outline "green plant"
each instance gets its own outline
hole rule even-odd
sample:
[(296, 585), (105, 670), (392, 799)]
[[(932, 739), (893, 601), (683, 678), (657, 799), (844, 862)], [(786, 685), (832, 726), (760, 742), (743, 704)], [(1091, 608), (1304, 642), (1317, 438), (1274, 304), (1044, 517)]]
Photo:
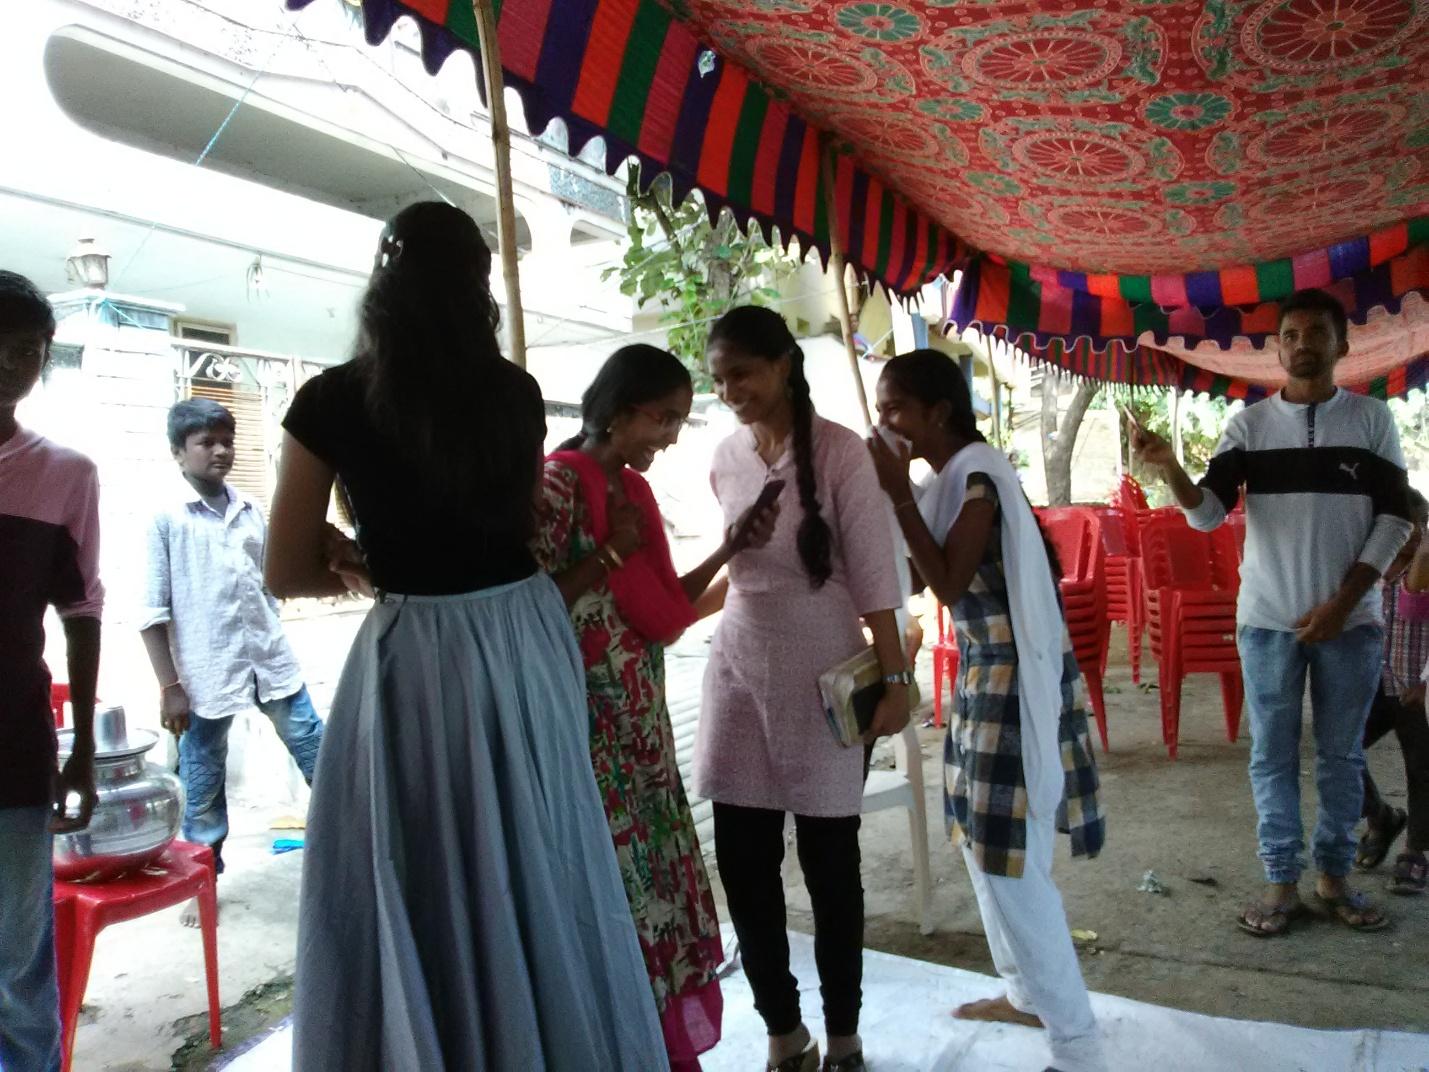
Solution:
[(713, 222), (697, 191), (674, 206), (668, 177), (661, 176), (642, 193), (637, 168), (632, 164), (627, 181), (627, 194), (631, 208), (627, 245), (621, 265), (605, 269), (603, 279), (619, 274), (622, 293), (635, 298), (639, 308), (654, 300), (667, 308), (661, 320), (668, 326), (667, 347), (689, 367), (697, 391), (708, 391), (713, 387), (704, 363), (705, 342), (711, 322), (737, 304), (770, 305), (779, 298), (778, 284), (798, 269), (798, 259), (765, 241), (756, 224), (742, 230), (731, 214), (723, 210)]

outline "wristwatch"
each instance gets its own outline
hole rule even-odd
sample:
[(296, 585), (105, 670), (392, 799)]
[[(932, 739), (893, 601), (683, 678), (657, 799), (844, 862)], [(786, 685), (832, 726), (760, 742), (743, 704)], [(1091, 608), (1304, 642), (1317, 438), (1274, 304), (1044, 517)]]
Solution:
[(916, 679), (912, 670), (906, 668), (898, 672), (885, 675), (882, 680), (885, 685), (901, 685), (909, 687), (914, 686)]

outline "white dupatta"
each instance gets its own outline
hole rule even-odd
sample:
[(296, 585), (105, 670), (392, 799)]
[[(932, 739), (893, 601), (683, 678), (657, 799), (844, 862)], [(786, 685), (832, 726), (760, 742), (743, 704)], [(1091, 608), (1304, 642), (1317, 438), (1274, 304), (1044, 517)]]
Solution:
[(997, 489), (1001, 518), (1001, 546), (1009, 599), (1013, 639), (1018, 652), (1017, 675), (1023, 755), (1023, 772), (1031, 817), (1054, 819), (1066, 791), (1059, 739), (1062, 699), (1063, 646), (1065, 626), (1041, 532), (1012, 464), (999, 451), (984, 443), (973, 443), (960, 450), (931, 481), (919, 501), (919, 510), (933, 537), (941, 546), (962, 509), (969, 475), (976, 472), (987, 474)]

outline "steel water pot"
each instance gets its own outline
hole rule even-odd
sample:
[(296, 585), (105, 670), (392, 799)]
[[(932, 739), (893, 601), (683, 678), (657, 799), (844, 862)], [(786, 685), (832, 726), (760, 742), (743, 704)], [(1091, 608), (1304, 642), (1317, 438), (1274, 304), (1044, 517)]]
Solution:
[[(144, 756), (159, 740), (157, 733), (146, 730), (127, 730), (123, 707), (114, 706), (95, 711), (95, 780), (98, 796), (92, 819), (84, 831), (55, 836), (53, 854), (56, 878), (77, 882), (103, 882), (138, 869), (158, 857), (178, 834), (183, 812), (184, 798), (181, 781), (172, 773), (155, 764), (145, 762)], [(61, 766), (72, 752), (73, 730), (61, 730), (58, 734)]]

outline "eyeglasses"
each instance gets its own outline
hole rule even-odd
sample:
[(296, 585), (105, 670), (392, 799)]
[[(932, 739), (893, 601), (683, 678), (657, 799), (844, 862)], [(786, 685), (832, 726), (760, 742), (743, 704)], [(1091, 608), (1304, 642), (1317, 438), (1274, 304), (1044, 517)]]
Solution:
[(676, 411), (666, 411), (662, 413), (648, 407), (636, 405), (631, 408), (657, 424), (664, 432), (676, 432), (688, 427), (690, 423), (686, 417)]

